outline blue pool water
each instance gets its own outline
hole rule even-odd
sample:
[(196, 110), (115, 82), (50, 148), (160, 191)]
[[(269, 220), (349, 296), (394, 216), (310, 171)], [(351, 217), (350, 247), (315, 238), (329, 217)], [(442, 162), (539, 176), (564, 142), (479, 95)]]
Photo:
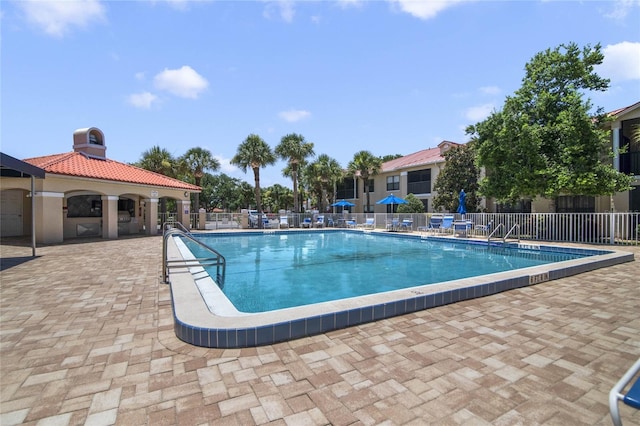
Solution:
[[(415, 238), (401, 238), (380, 234), (357, 232), (314, 231), (310, 232), (281, 232), (269, 234), (256, 233), (232, 235), (203, 234), (197, 236), (206, 244), (220, 252), (227, 260), (226, 279), (222, 288), (227, 297), (239, 311), (249, 313), (262, 312), (413, 287), (574, 259), (585, 256), (571, 253), (489, 247), (485, 245), (452, 243)], [(196, 245), (186, 243), (195, 256), (206, 256), (206, 253), (199, 253)]]

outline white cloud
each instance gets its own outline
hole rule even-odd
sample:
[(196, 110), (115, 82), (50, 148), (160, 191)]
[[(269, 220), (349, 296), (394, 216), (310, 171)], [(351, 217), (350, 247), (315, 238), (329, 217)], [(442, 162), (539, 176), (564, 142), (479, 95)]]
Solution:
[(222, 155), (213, 155), (214, 158), (217, 159), (220, 164), (220, 171), (226, 174), (230, 174), (239, 172), (240, 169), (236, 166), (230, 163), (231, 159), (223, 157)]
[(614, 82), (629, 80), (640, 80), (640, 42), (629, 42), (625, 41), (614, 45), (608, 45), (601, 50), (604, 55), (603, 63), (596, 68), (596, 72), (603, 77), (611, 79)]
[(303, 110), (287, 110), (289, 111), (284, 111), (279, 113), (278, 116), (288, 122), (296, 122), (308, 117), (311, 115), (310, 112)]
[(273, 2), (268, 2), (263, 12), (263, 16), (268, 19), (272, 19), (274, 14), (279, 15), (280, 19), (290, 24), (293, 20), (295, 15), (294, 1), (290, 0), (278, 0)]
[(141, 81), (145, 80), (145, 72), (137, 72), (135, 75), (135, 79)]
[(172, 70), (166, 69), (158, 74), (154, 78), (154, 84), (157, 89), (164, 90), (176, 96), (186, 98), (196, 99), (208, 86), (207, 80), (197, 73), (195, 70), (188, 66), (182, 66), (181, 68)]
[(354, 7), (359, 8), (363, 5), (364, 1), (365, 0), (338, 0), (337, 2), (338, 6), (344, 9)]
[(490, 103), (480, 105), (468, 108), (465, 112), (465, 117), (474, 123), (481, 121), (488, 117), (495, 108), (494, 104)]
[(617, 0), (606, 4), (611, 6), (612, 8), (610, 11), (604, 14), (605, 17), (617, 20), (621, 20), (625, 18), (629, 13), (632, 8), (640, 6), (640, 0)]
[(398, 8), (403, 12), (408, 13), (420, 19), (427, 20), (434, 17), (439, 13), (446, 9), (451, 7), (461, 2), (462, 0), (388, 0), (394, 8)]
[(502, 92), (500, 88), (496, 86), (484, 86), (486, 87), (482, 87), (479, 89), (481, 93), (488, 95), (498, 95)]
[(74, 27), (85, 28), (95, 22), (102, 22), (106, 20), (106, 14), (105, 7), (97, 0), (68, 0), (46, 1), (23, 0), (16, 3), (23, 11), (27, 20), (48, 34), (57, 37), (62, 37)]
[(144, 109), (150, 109), (153, 104), (158, 100), (157, 96), (149, 92), (138, 93), (129, 95), (127, 102), (131, 105), (137, 108)]

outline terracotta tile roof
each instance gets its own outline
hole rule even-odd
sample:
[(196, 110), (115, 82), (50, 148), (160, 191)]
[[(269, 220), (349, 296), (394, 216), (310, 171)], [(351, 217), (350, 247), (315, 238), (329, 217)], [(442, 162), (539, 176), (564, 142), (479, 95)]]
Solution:
[(65, 153), (25, 159), (23, 161), (37, 167), (44, 169), (47, 173), (96, 179), (139, 184), (192, 191), (201, 191), (200, 187), (131, 165), (107, 159), (93, 158), (78, 152)]
[(443, 156), (441, 156), (441, 150), (440, 146), (445, 143), (455, 146), (459, 145), (458, 143), (447, 141), (443, 141), (438, 147), (425, 149), (387, 162), (383, 163), (381, 172), (388, 172), (412, 167), (444, 162), (445, 160)]
[(634, 104), (629, 106), (617, 109), (613, 111), (607, 113), (606, 115), (612, 117), (617, 116), (622, 114), (623, 115), (628, 112), (633, 110), (640, 106), (640, 102), (638, 102)]

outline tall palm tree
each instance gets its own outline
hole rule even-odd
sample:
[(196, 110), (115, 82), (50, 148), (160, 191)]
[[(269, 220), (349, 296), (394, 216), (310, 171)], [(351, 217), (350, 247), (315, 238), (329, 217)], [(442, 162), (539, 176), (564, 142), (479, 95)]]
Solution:
[(246, 174), (247, 168), (252, 168), (254, 175), (256, 208), (260, 217), (258, 221), (259, 226), (262, 227), (262, 209), (260, 189), (260, 168), (264, 167), (267, 165), (272, 165), (276, 162), (276, 158), (269, 145), (259, 136), (255, 134), (250, 134), (238, 147), (236, 155), (232, 159), (230, 163), (239, 166)]
[[(181, 158), (181, 161), (183, 161), (189, 173), (193, 178), (196, 186), (201, 186), (201, 180), (204, 175), (205, 170), (217, 171), (220, 167), (220, 162), (215, 158), (214, 158), (210, 151), (206, 149), (198, 147), (189, 149)], [(200, 209), (199, 197), (199, 193), (195, 193), (194, 196), (196, 210)]]
[(320, 189), (319, 206), (320, 211), (324, 212), (329, 202), (327, 195), (328, 191), (333, 191), (334, 186), (343, 175), (343, 170), (338, 161), (325, 154), (321, 154), (314, 162), (309, 165), (308, 170), (310, 175), (309, 178), (316, 184), (312, 185)]
[(380, 173), (382, 165), (382, 160), (378, 157), (374, 156), (370, 151), (363, 150), (356, 153), (352, 161), (348, 165), (348, 174), (351, 176), (358, 176), (363, 182), (366, 198), (365, 212), (370, 212), (370, 206), (369, 179)]
[(303, 136), (295, 133), (291, 133), (282, 137), (280, 144), (276, 146), (275, 151), (276, 155), (288, 162), (291, 176), (293, 183), (294, 211), (296, 213), (300, 211), (298, 197), (298, 172), (300, 165), (305, 163), (306, 158), (314, 155), (313, 148), (314, 144), (310, 142), (306, 142)]
[[(156, 145), (142, 153), (140, 160), (133, 165), (156, 173), (175, 178), (178, 178), (178, 162), (169, 151)], [(160, 199), (160, 213), (167, 213), (167, 200), (165, 196)]]
[(169, 151), (156, 145), (142, 153), (140, 160), (133, 164), (138, 167), (171, 177), (175, 177), (175, 165), (176, 161)]

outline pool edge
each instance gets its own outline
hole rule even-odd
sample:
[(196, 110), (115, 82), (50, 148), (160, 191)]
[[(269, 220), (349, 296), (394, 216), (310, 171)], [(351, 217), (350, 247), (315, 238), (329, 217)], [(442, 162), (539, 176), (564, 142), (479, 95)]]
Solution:
[[(195, 284), (196, 279), (190, 271), (171, 272), (169, 281), (174, 320), (174, 332), (179, 339), (192, 345), (210, 348), (237, 348), (267, 345), (323, 333), (471, 299), (537, 284), (635, 260), (633, 253), (610, 249), (602, 249), (567, 246), (539, 245), (546, 248), (555, 249), (560, 248), (601, 252), (599, 254), (586, 258), (464, 279), (433, 285), (416, 287), (358, 298), (359, 304), (350, 299), (321, 303), (316, 305), (255, 314), (217, 315), (210, 311)], [(174, 257), (181, 256), (173, 239), (169, 239), (169, 255)], [(466, 244), (479, 242), (457, 239), (457, 243)]]

